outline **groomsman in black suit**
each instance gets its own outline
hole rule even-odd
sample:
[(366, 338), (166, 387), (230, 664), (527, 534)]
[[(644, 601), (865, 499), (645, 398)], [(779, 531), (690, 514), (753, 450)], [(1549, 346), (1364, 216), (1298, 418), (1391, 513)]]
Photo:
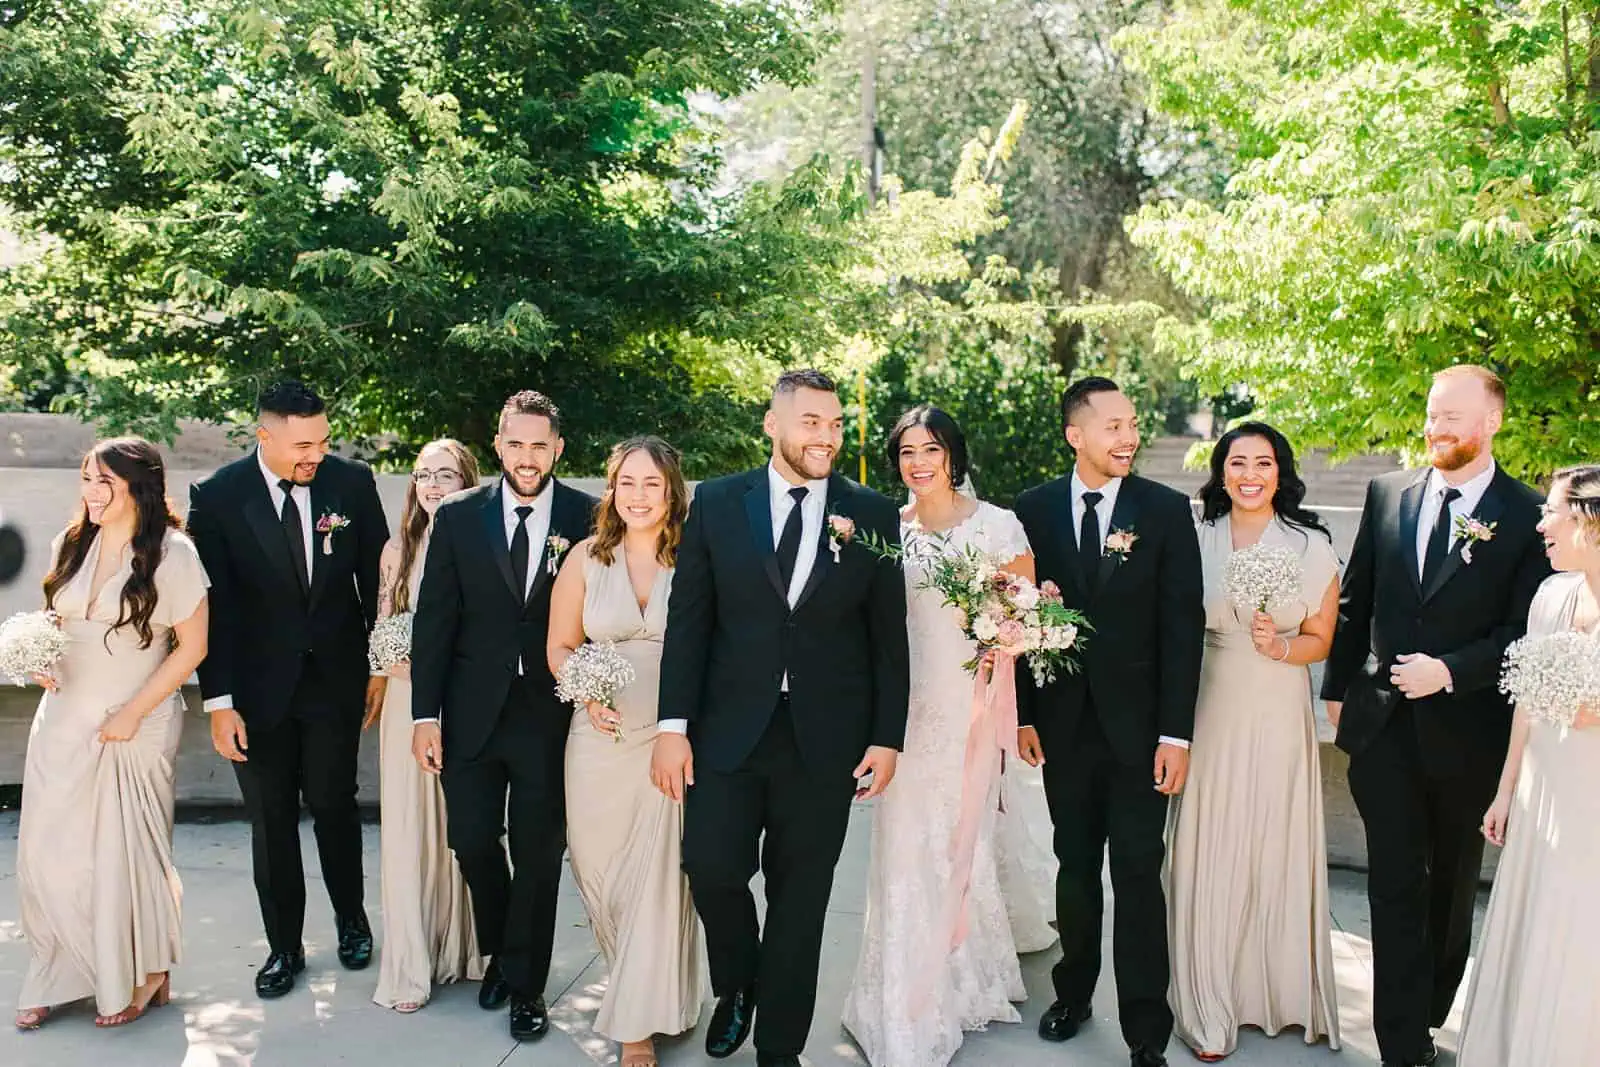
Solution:
[(1192, 509), (1182, 494), (1130, 473), (1140, 439), (1134, 407), (1109, 378), (1089, 377), (1072, 384), (1061, 398), (1064, 436), (1076, 455), (1072, 474), (1025, 492), (1014, 505), (1035, 553), (1039, 578), (1059, 584), (1066, 604), (1085, 613), (1091, 624), (1079, 671), (1038, 690), (1026, 666), (1018, 662), (1019, 747), (1025, 760), (1042, 765), (1058, 860), (1057, 913), (1063, 956), (1052, 973), (1056, 1000), (1040, 1019), (1040, 1037), (1050, 1041), (1068, 1041), (1092, 1015), (1091, 1000), (1100, 974), (1103, 913), (1102, 873), (1108, 842), (1114, 899), (1113, 955), (1121, 1025), (1134, 1067), (1161, 1067), (1174, 1020), (1167, 998), (1169, 981), (1167, 919), (1162, 880), (1168, 799), (1184, 789), (1199, 680), (1204, 627), (1201, 563)]
[(1468, 961), (1483, 846), (1480, 822), (1494, 796), (1510, 733), (1511, 709), (1496, 687), (1506, 646), (1525, 632), (1530, 604), (1549, 567), (1538, 534), (1541, 496), (1497, 467), (1491, 449), (1504, 417), (1505, 389), (1498, 376), (1480, 367), (1457, 366), (1437, 374), (1429, 395), (1424, 435), (1431, 465), (1425, 470), (1393, 473), (1372, 481), (1342, 586), (1341, 616), (1321, 688), (1340, 748), (1350, 754), (1349, 783), (1367, 832), (1374, 971), (1374, 1023), (1384, 1065), (1403, 1067), (1432, 1064), (1438, 1056), (1429, 1031), (1443, 1026)]
[(597, 501), (552, 477), (564, 447), (557, 406), (539, 392), (521, 391), (508, 399), (501, 412), (494, 446), (503, 470), (500, 480), (449, 497), (436, 512), (413, 624), (413, 751), (424, 770), (441, 775), (447, 806), (448, 839), (471, 893), (479, 947), (492, 958), (480, 990), (479, 1006), (494, 1011), (510, 1000), (510, 1033), (518, 1041), (542, 1037), (550, 1027), (544, 992), (552, 957), (557, 900), (565, 845), (564, 750), (572, 713), (557, 697), (545, 654), (551, 586), (565, 552), (590, 534)]
[(322, 399), (300, 382), (286, 381), (264, 391), (258, 402), (257, 450), (193, 486), (187, 526), (211, 580), (209, 652), (198, 671), (214, 746), (234, 767), (252, 829), (254, 876), (270, 954), (254, 983), (260, 997), (288, 994), (305, 963), (302, 943), (305, 891), (299, 833), (301, 799), (312, 815), (322, 873), (335, 911), (340, 963), (353, 970), (369, 964), (373, 940), (363, 904), (362, 840), (357, 802), (357, 755), (364, 709), (383, 698), (383, 679), (370, 679), (365, 646), (376, 616), (379, 559), (389, 532), (372, 473), (366, 466), (329, 455), (329, 424)]

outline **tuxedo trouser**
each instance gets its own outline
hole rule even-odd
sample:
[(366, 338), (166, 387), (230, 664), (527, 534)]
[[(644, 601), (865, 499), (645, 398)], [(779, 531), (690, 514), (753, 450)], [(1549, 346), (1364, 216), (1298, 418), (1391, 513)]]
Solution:
[(1167, 1046), (1174, 1023), (1167, 997), (1170, 978), (1165, 897), (1162, 880), (1168, 798), (1153, 788), (1154, 748), (1147, 764), (1130, 767), (1118, 761), (1106, 738), (1093, 702), (1086, 700), (1071, 736), (1061, 736), (1044, 724), (1039, 729), (1046, 758), (1043, 769), (1047, 801), (1054, 825), (1054, 852), (1060, 863), (1056, 886), (1056, 911), (1063, 956), (1051, 973), (1057, 1000), (1073, 1008), (1090, 1006), (1101, 970), (1104, 903), (1102, 879), (1108, 842), (1114, 900), (1112, 949), (1121, 1028), (1128, 1046), (1161, 1051)]
[(1348, 782), (1365, 826), (1369, 867), (1368, 884), (1374, 969), (1373, 1017), (1383, 1061), (1415, 1062), (1428, 1049), (1429, 1029), (1444, 1025), (1470, 955), (1474, 910), (1484, 846), (1479, 826), (1497, 788), (1496, 770), (1488, 767), (1443, 776), (1431, 770), (1423, 758), (1410, 703), (1402, 702), (1373, 741), (1350, 759)]
[(514, 683), (496, 725), (480, 752), (464, 759), (445, 748), (441, 780), (447, 806), (447, 837), (471, 894), (480, 951), (495, 958), (506, 981), (519, 996), (531, 999), (543, 994), (550, 969), (565, 837), (564, 751), (570, 720), (548, 701), (536, 701), (529, 680), (519, 677)]
[(254, 879), (268, 943), (273, 953), (301, 952), (306, 895), (299, 828), (302, 798), (311, 815), (321, 871), (336, 917), (364, 917), (362, 838), (357, 797), (357, 761), (364, 708), (359, 693), (341, 697), (314, 662), (308, 658), (293, 695), (288, 716), (272, 725), (247, 724), (246, 762), (233, 764), (252, 830), (252, 852)]
[[(844, 844), (855, 787), (849, 768), (824, 772), (805, 765), (797, 746), (788, 699), (784, 696), (758, 746), (737, 771), (722, 774), (700, 766), (686, 797), (683, 864), (706, 935), (713, 990), (720, 998), (753, 986), (757, 992), (755, 1043), (759, 1052), (770, 1056), (797, 1055), (803, 1050), (813, 1017), (825, 919), (835, 868)], [(750, 883), (758, 868), (764, 876), (767, 906), (765, 931), (760, 929)]]

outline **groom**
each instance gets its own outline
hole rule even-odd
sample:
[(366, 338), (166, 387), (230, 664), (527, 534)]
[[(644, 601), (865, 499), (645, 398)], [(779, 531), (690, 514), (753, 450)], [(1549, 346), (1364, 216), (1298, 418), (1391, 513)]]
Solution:
[(1140, 437), (1133, 405), (1110, 379), (1089, 376), (1071, 385), (1061, 398), (1064, 436), (1076, 455), (1072, 475), (1024, 492), (1014, 506), (1036, 555), (1038, 578), (1058, 583), (1068, 606), (1084, 611), (1091, 625), (1079, 670), (1038, 690), (1024, 664), (1018, 663), (1019, 749), (1030, 765), (1042, 762), (1046, 795), (1055, 826), (1058, 922), (1064, 956), (1052, 972), (1056, 1001), (1041, 1017), (1040, 1036), (1049, 1041), (1068, 1041), (1092, 1015), (1091, 1001), (1101, 968), (1102, 873), (1108, 841), (1115, 908), (1113, 954), (1122, 1030), (1134, 1067), (1161, 1067), (1174, 1020), (1167, 1001), (1169, 978), (1166, 910), (1162, 882), (1168, 798), (1181, 792), (1186, 778), (1203, 643), (1202, 569), (1191, 507), (1179, 493), (1130, 473)]
[[(686, 803), (682, 861), (706, 932), (712, 984), (718, 999), (707, 1034), (706, 1051), (714, 1058), (729, 1057), (741, 1047), (759, 1010), (755, 1040), (760, 1067), (798, 1067), (813, 1015), (826, 909), (853, 797), (874, 797), (888, 787), (904, 737), (909, 687), (905, 592), (900, 568), (857, 543), (868, 534), (897, 545), (900, 520), (893, 502), (831, 472), (842, 441), (843, 412), (832, 381), (816, 370), (788, 371), (778, 379), (763, 426), (774, 445), (769, 465), (700, 485), (684, 530), (671, 596), (660, 683), (660, 732), (654, 744), (652, 778), (667, 796)], [(768, 906), (764, 931), (760, 930), (749, 883), (759, 868), (764, 875)]]

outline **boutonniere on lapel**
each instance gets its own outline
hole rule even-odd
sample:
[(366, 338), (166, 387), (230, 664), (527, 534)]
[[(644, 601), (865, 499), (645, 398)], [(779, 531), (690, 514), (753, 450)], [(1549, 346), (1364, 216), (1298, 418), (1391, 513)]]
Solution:
[(1472, 564), (1473, 548), (1476, 544), (1491, 542), (1495, 535), (1497, 523), (1486, 524), (1471, 516), (1457, 516), (1454, 525), (1454, 532), (1456, 539), (1464, 542), (1461, 552), (1462, 562), (1468, 565)]
[(333, 537), (336, 532), (351, 525), (351, 519), (337, 512), (325, 512), (319, 519), (315, 528), (317, 532), (323, 535), (323, 555), (331, 555), (333, 550)]
[(1117, 556), (1119, 563), (1124, 562), (1131, 554), (1138, 539), (1138, 535), (1130, 528), (1126, 529), (1113, 528), (1107, 535), (1104, 541), (1103, 554), (1109, 556)]
[(830, 513), (827, 517), (829, 536), (829, 546), (835, 564), (839, 563), (843, 546), (853, 541), (856, 531), (856, 525), (853, 519), (839, 513)]
[(571, 546), (569, 539), (559, 534), (551, 534), (547, 539), (546, 568), (549, 575), (553, 577), (558, 574), (561, 559)]

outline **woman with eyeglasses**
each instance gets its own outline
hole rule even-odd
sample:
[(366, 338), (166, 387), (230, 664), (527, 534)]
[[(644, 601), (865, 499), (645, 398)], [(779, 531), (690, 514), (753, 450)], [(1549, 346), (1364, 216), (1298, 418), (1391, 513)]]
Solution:
[[(379, 984), (373, 1000), (404, 1014), (418, 1011), (429, 999), (433, 983), (483, 978), (485, 963), (477, 945), (468, 891), (454, 856), (447, 846), (445, 801), (439, 777), (424, 773), (413, 756), (409, 661), (388, 668), (389, 679), (381, 713), (380, 740), (381, 895), (384, 927)], [(380, 564), (379, 616), (384, 617), (414, 611), (434, 515), (446, 496), (479, 484), (478, 463), (463, 444), (448, 438), (428, 443), (419, 453), (404, 502), (399, 532), (385, 547)]]

